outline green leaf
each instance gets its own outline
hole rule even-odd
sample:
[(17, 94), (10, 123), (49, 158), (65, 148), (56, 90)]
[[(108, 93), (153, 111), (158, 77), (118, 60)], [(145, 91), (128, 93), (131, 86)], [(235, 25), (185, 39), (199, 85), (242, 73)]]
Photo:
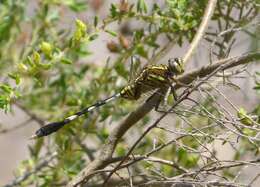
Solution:
[(112, 18), (114, 18), (119, 15), (119, 10), (116, 6), (115, 4), (111, 4), (110, 10), (110, 14)]
[(95, 16), (94, 19), (94, 27), (97, 27), (99, 19), (98, 16)]
[(248, 136), (252, 137), (256, 135), (256, 131), (251, 129), (245, 128), (243, 130), (243, 134), (247, 135)]
[(129, 77), (128, 76), (128, 73), (130, 72), (126, 71), (124, 64), (119, 61), (118, 63), (117, 61), (114, 67), (117, 73), (121, 76), (125, 78)]
[(178, 161), (185, 160), (187, 159), (187, 155), (188, 155), (186, 150), (182, 148), (179, 148), (177, 152)]
[(116, 152), (118, 156), (124, 156), (126, 153), (126, 151), (125, 147), (121, 144), (119, 144), (116, 149)]
[(52, 66), (52, 63), (41, 63), (37, 66), (45, 70), (49, 70)]
[(16, 85), (20, 84), (20, 79), (21, 81), (20, 77), (21, 76), (16, 73), (9, 73), (8, 75), (11, 79), (15, 80), (16, 84)]
[(22, 72), (23, 73), (27, 72), (28, 71), (28, 67), (23, 63), (20, 63), (16, 66), (18, 66), (18, 70)]
[(101, 117), (99, 121), (101, 122), (105, 120), (111, 115), (111, 111), (109, 109), (110, 107), (106, 105), (106, 107), (105, 105), (102, 109), (102, 112), (100, 114)]
[(117, 33), (113, 31), (109, 30), (106, 29), (105, 32), (106, 32), (112, 36), (116, 37), (117, 35)]
[(189, 154), (187, 162), (186, 166), (187, 164), (187, 167), (192, 167), (196, 166), (199, 160), (199, 155), (193, 154)]
[(43, 147), (44, 143), (44, 139), (40, 138), (38, 139), (37, 139), (33, 148), (34, 148), (32, 152), (32, 153), (34, 157), (38, 157), (40, 152)]
[(246, 110), (245, 109), (241, 107), (238, 111), (237, 114), (237, 115), (240, 119), (240, 121), (242, 124), (250, 126), (253, 125), (253, 121), (249, 115), (248, 115)]
[(47, 57), (51, 57), (52, 55), (53, 47), (50, 43), (43, 41), (40, 45), (40, 49)]
[(5, 84), (0, 84), (0, 89), (4, 92), (8, 94), (10, 94), (14, 91), (13, 90), (9, 85)]
[(95, 33), (95, 34), (90, 35), (89, 37), (89, 41), (92, 41), (98, 38), (99, 35)]
[(103, 140), (107, 139), (109, 135), (109, 133), (107, 129), (106, 128), (102, 128), (102, 130), (101, 130), (99, 135), (101, 136)]
[(41, 58), (40, 54), (36, 51), (34, 51), (32, 57), (32, 59), (34, 63), (39, 64), (41, 62)]
[(258, 85), (257, 85), (254, 87), (252, 88), (258, 91), (259, 89), (260, 91), (260, 84)]
[(139, 44), (140, 45), (137, 45), (135, 49), (135, 53), (145, 58), (149, 57), (148, 56), (148, 54), (143, 45)]
[(147, 13), (147, 6), (145, 2), (145, 0), (138, 0), (137, 5), (137, 12), (143, 13)]
[(70, 59), (66, 58), (62, 58), (61, 61), (61, 63), (66, 64), (72, 64), (72, 61)]
[(85, 23), (78, 19), (76, 19), (76, 25), (77, 29), (78, 29), (84, 33), (86, 32), (87, 27)]
[(76, 29), (73, 35), (72, 40), (72, 46), (78, 45), (85, 37), (86, 36), (87, 26), (85, 23), (78, 19), (76, 19)]
[(85, 10), (87, 9), (87, 5), (86, 1), (77, 1), (73, 0), (75, 1), (64, 1), (67, 3), (64, 3), (68, 6), (69, 6), (70, 9), (76, 12), (80, 12)]
[(9, 106), (10, 101), (9, 97), (2, 95), (0, 95), (0, 108), (4, 109), (5, 112), (9, 111), (10, 105)]
[(168, 165), (162, 165), (161, 168), (162, 172), (166, 174), (167, 176), (171, 176), (173, 173), (173, 167)]

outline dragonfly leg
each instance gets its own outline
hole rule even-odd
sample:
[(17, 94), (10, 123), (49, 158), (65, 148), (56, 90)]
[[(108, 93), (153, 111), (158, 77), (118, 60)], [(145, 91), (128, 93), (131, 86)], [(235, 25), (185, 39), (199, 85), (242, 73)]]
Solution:
[(162, 109), (158, 106), (160, 105), (160, 102), (157, 103), (159, 103), (157, 106), (156, 104), (155, 110), (156, 112), (163, 113), (175, 113), (175, 111), (173, 110), (168, 111), (167, 109), (165, 110), (166, 109)]
[[(167, 102), (168, 98), (172, 91), (172, 90), (171, 86), (170, 86), (167, 91), (164, 97), (164, 98), (163, 102), (164, 100), (163, 105), (166, 106), (167, 106)], [(175, 98), (174, 97), (174, 99), (175, 99)]]
[[(173, 113), (174, 111), (173, 110), (171, 111), (166, 110), (168, 109), (164, 109), (160, 108), (160, 105), (162, 101), (163, 100), (159, 100), (156, 104), (155, 109), (155, 111), (160, 113), (164, 113), (168, 112), (169, 113)], [(166, 106), (167, 106), (167, 103), (165, 103), (165, 96), (164, 99), (163, 105)], [(172, 90), (171, 87), (170, 90)]]
[(179, 81), (175, 78), (173, 77), (172, 79), (175, 83), (184, 87), (190, 87), (190, 84), (186, 84)]
[(175, 101), (179, 100), (178, 99), (178, 97), (175, 90), (171, 84), (170, 90), (171, 88), (171, 92)]
[[(163, 102), (163, 106), (167, 106), (167, 100), (170, 94), (172, 94), (172, 95), (174, 99), (174, 101), (177, 101), (178, 99), (178, 97), (175, 90), (172, 85), (170, 85), (168, 90), (167, 91), (167, 92), (164, 97)], [(155, 111), (163, 113), (167, 112), (172, 113), (174, 113), (173, 109), (172, 111), (168, 111), (167, 109), (165, 110), (166, 109), (161, 109), (160, 106), (161, 100), (156, 104), (155, 109)]]
[(160, 105), (161, 101), (160, 99), (156, 104), (155, 106), (155, 110), (156, 112), (160, 112), (165, 113), (167, 111), (160, 109)]

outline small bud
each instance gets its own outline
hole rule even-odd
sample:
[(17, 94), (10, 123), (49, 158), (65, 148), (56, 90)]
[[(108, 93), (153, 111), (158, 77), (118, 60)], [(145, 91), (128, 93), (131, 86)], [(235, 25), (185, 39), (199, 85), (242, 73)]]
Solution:
[(128, 49), (130, 44), (129, 40), (124, 36), (122, 35), (119, 36), (119, 41), (122, 47), (126, 49)]
[(72, 42), (73, 40), (73, 45), (77, 44), (85, 37), (87, 28), (86, 24), (82, 22), (83, 21), (77, 19), (76, 22), (76, 29), (73, 35)]
[(85, 36), (85, 35), (87, 28), (86, 24), (80, 20), (78, 18), (76, 21), (76, 26), (77, 30), (80, 30), (82, 35)]
[(28, 68), (25, 64), (21, 63), (20, 63), (16, 66), (18, 66), (18, 70), (22, 72), (27, 72), (28, 70)]
[(120, 2), (119, 9), (121, 13), (127, 13), (129, 9), (129, 5), (127, 1), (128, 0), (121, 0)]
[(40, 49), (46, 56), (51, 57), (52, 55), (53, 46), (49, 43), (47, 42), (42, 42), (40, 45)]
[(33, 60), (34, 63), (39, 64), (41, 60), (41, 57), (39, 53), (35, 51), (34, 51), (32, 56)]
[(247, 112), (244, 108), (240, 108), (237, 113), (237, 115), (240, 119), (240, 122), (245, 125), (249, 126), (253, 125), (253, 121), (247, 113)]
[(111, 41), (107, 43), (107, 48), (108, 48), (110, 52), (112, 52), (116, 53), (120, 51), (120, 47), (116, 42), (112, 41)]

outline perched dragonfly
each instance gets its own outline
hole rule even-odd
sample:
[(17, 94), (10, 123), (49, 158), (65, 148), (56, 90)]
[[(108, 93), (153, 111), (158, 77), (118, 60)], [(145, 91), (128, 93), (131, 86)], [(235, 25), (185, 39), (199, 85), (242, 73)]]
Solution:
[(90, 112), (97, 108), (110, 102), (118, 98), (122, 98), (130, 100), (138, 100), (141, 96), (141, 95), (150, 91), (162, 88), (171, 88), (171, 85), (177, 75), (184, 73), (184, 65), (182, 59), (178, 58), (170, 58), (167, 65), (162, 64), (158, 65), (151, 65), (144, 67), (140, 73), (136, 77), (133, 81), (123, 88), (120, 92), (115, 94), (107, 99), (101, 100), (92, 105), (87, 107), (76, 113), (66, 118), (62, 121), (50, 123), (38, 129), (35, 133), (31, 138), (32, 139), (41, 137), (46, 136), (57, 131), (67, 124), (81, 116)]

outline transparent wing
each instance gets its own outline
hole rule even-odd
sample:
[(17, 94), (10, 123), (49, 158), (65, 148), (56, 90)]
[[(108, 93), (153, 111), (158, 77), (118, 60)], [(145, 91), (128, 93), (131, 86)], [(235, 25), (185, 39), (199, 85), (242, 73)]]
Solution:
[(141, 70), (141, 61), (139, 57), (135, 55), (132, 55), (130, 61), (131, 59), (130, 66), (130, 71), (129, 78), (128, 82), (130, 83), (131, 82), (136, 78), (138, 74)]

